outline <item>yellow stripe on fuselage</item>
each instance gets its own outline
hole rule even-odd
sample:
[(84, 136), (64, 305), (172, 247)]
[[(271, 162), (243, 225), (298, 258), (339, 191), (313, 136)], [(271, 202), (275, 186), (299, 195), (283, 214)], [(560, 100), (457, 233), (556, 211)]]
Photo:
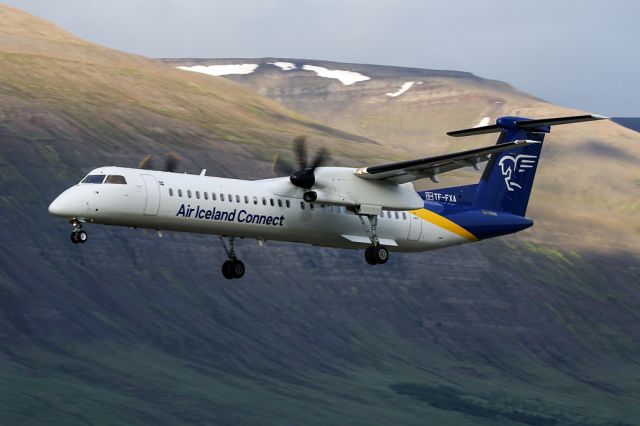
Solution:
[(435, 225), (461, 236), (471, 241), (478, 241), (478, 238), (468, 231), (454, 222), (448, 219), (429, 210), (423, 208), (421, 209), (410, 211), (415, 215), (420, 218)]

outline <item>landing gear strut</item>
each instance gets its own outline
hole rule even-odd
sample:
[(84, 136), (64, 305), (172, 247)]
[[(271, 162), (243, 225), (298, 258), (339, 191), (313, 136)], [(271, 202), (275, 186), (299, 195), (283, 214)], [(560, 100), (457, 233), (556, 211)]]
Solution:
[(76, 244), (80, 243), (83, 244), (87, 242), (88, 236), (86, 232), (82, 230), (82, 226), (81, 222), (76, 219), (73, 219), (69, 222), (73, 225), (73, 229), (71, 235), (70, 235), (72, 243)]
[[(380, 244), (377, 234), (377, 228), (378, 216), (369, 214), (367, 215), (359, 215), (360, 220), (372, 244), (365, 251), (365, 258), (368, 264), (373, 265), (386, 263), (389, 257), (389, 253), (388, 249)], [(371, 227), (367, 227), (363, 217), (366, 216)]]
[(227, 245), (224, 237), (219, 237), (227, 254), (230, 260), (225, 261), (222, 266), (222, 272), (223, 276), (227, 279), (241, 278), (245, 272), (245, 267), (243, 262), (237, 259), (234, 248), (234, 237), (228, 237), (229, 244)]

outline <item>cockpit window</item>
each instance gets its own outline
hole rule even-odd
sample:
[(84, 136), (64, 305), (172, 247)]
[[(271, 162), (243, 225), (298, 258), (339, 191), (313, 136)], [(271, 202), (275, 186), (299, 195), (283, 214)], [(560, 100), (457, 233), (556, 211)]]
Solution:
[(101, 175), (89, 175), (84, 178), (81, 182), (82, 183), (101, 184), (104, 181), (105, 175), (99, 174)]
[(114, 184), (125, 184), (127, 183), (124, 176), (118, 175), (110, 175), (106, 177), (105, 183)]

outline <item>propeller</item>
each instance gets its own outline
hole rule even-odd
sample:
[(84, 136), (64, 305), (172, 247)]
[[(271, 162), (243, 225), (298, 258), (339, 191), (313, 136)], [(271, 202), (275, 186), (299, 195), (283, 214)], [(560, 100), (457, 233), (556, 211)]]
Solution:
[(329, 158), (328, 150), (324, 147), (319, 150), (311, 162), (308, 161), (306, 142), (305, 136), (295, 137), (293, 146), (294, 156), (297, 164), (294, 166), (280, 158), (276, 154), (272, 166), (272, 171), (278, 175), (289, 175), (291, 183), (296, 186), (306, 189), (310, 189), (315, 184), (315, 169), (325, 163)]
[[(165, 155), (164, 167), (163, 170), (169, 172), (175, 172), (177, 169), (182, 158), (174, 152), (170, 152)], [(143, 169), (149, 170), (153, 169), (153, 155), (147, 155), (144, 159), (139, 162), (138, 168)]]

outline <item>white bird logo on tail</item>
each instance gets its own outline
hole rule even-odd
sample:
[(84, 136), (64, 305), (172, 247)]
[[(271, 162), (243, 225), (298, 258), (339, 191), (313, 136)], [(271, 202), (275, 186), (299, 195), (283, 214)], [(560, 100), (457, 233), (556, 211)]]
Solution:
[(521, 185), (513, 181), (512, 182), (514, 172), (522, 173), (523, 172), (534, 167), (537, 156), (525, 154), (521, 154), (514, 157), (507, 155), (503, 156), (498, 163), (501, 169), (501, 172), (504, 177), (505, 184), (508, 191), (515, 191), (515, 188), (522, 189)]

